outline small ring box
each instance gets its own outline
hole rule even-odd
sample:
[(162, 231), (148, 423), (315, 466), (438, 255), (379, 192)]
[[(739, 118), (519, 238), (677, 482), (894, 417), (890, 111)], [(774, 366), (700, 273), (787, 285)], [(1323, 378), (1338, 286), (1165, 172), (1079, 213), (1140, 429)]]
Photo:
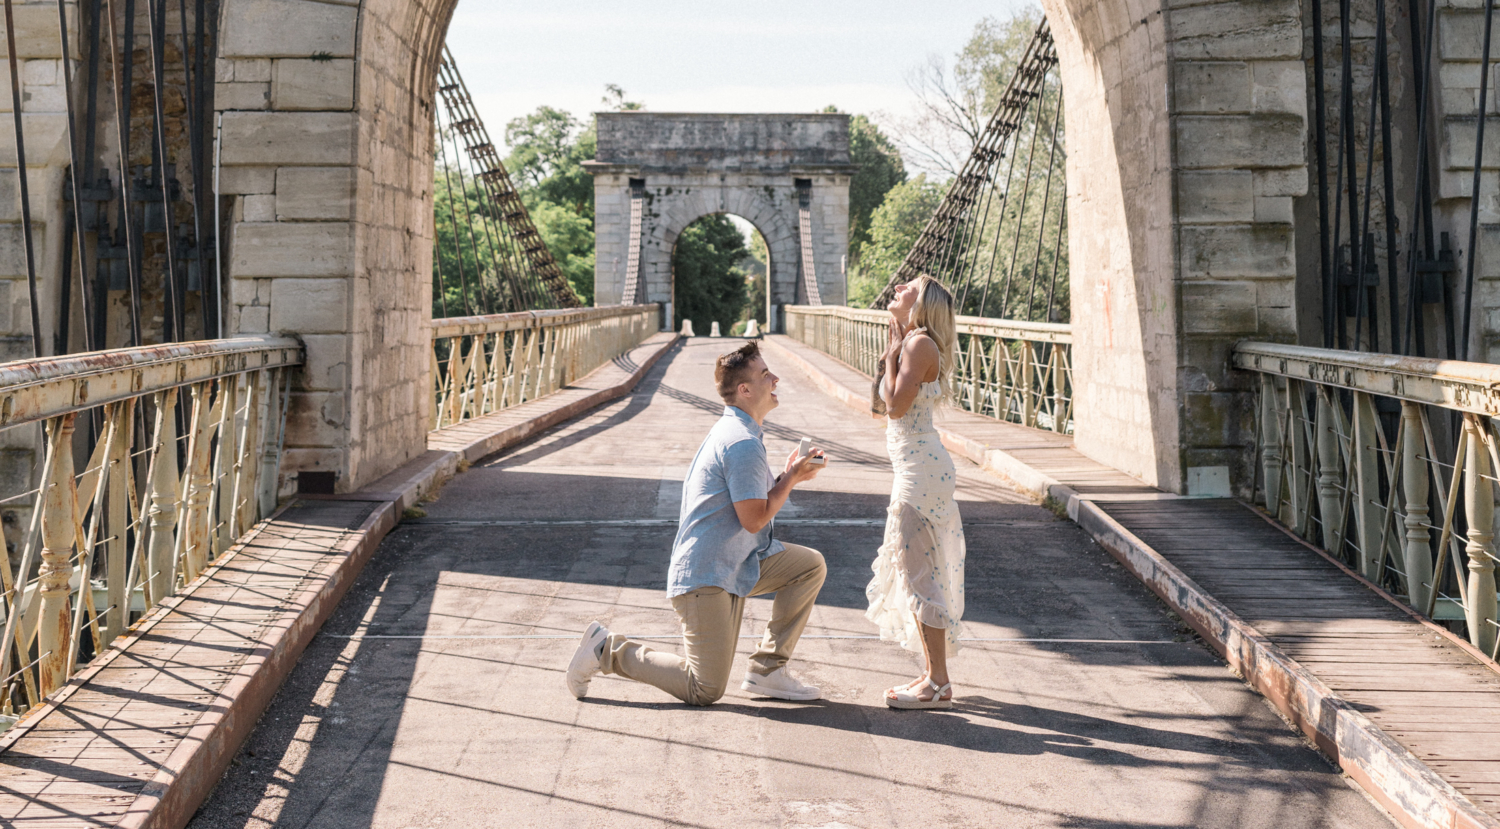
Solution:
[[(805, 457), (812, 451), (812, 439), (809, 437), (802, 437), (798, 447), (798, 457)], [(809, 465), (824, 465), (827, 459), (822, 456), (815, 456), (809, 460)]]

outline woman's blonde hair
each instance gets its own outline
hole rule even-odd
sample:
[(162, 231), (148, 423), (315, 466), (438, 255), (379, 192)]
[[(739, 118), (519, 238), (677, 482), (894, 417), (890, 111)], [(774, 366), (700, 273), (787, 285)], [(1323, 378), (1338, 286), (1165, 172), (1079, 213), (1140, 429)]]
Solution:
[(925, 328), (928, 335), (937, 346), (939, 353), (939, 381), (944, 398), (951, 396), (955, 366), (956, 333), (955, 305), (952, 293), (938, 280), (924, 273), (917, 278), (917, 299), (910, 313), (910, 323), (913, 328)]

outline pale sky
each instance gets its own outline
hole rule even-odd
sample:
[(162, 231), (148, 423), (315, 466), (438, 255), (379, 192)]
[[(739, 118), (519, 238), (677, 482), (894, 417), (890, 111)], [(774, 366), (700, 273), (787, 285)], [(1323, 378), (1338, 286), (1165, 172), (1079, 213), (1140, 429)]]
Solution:
[(593, 0), (557, 0), (548, 4), (510, 0), (469, 0), (459, 3), (446, 40), (494, 142), (504, 144), (504, 124), (545, 104), (572, 112), (581, 119), (600, 109), (606, 83), (624, 87), (628, 98), (659, 112), (811, 112), (832, 104), (849, 113), (905, 112), (912, 101), (905, 74), (935, 52), (950, 62), (983, 16), (1005, 17), (1028, 0), (946, 0), (940, 3), (891, 2), (887, 0), (815, 0), (726, 3), (674, 0), (628, 3)]

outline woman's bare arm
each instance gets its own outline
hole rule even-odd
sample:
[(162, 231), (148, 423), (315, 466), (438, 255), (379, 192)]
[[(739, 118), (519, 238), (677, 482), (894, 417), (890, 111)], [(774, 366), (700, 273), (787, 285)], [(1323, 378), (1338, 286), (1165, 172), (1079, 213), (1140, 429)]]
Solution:
[(905, 415), (916, 398), (921, 384), (937, 378), (940, 360), (937, 346), (931, 338), (921, 334), (907, 338), (900, 351), (898, 370), (893, 375), (888, 373), (886, 382), (888, 386), (887, 413), (892, 418), (899, 418)]

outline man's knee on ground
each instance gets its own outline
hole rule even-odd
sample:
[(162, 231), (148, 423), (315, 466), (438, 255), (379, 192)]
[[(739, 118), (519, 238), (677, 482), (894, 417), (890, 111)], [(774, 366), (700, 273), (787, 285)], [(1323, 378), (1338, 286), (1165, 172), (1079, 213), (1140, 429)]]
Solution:
[(694, 680), (689, 682), (688, 695), (683, 701), (690, 705), (701, 706), (710, 705), (723, 697), (727, 689), (725, 684), (708, 685)]

